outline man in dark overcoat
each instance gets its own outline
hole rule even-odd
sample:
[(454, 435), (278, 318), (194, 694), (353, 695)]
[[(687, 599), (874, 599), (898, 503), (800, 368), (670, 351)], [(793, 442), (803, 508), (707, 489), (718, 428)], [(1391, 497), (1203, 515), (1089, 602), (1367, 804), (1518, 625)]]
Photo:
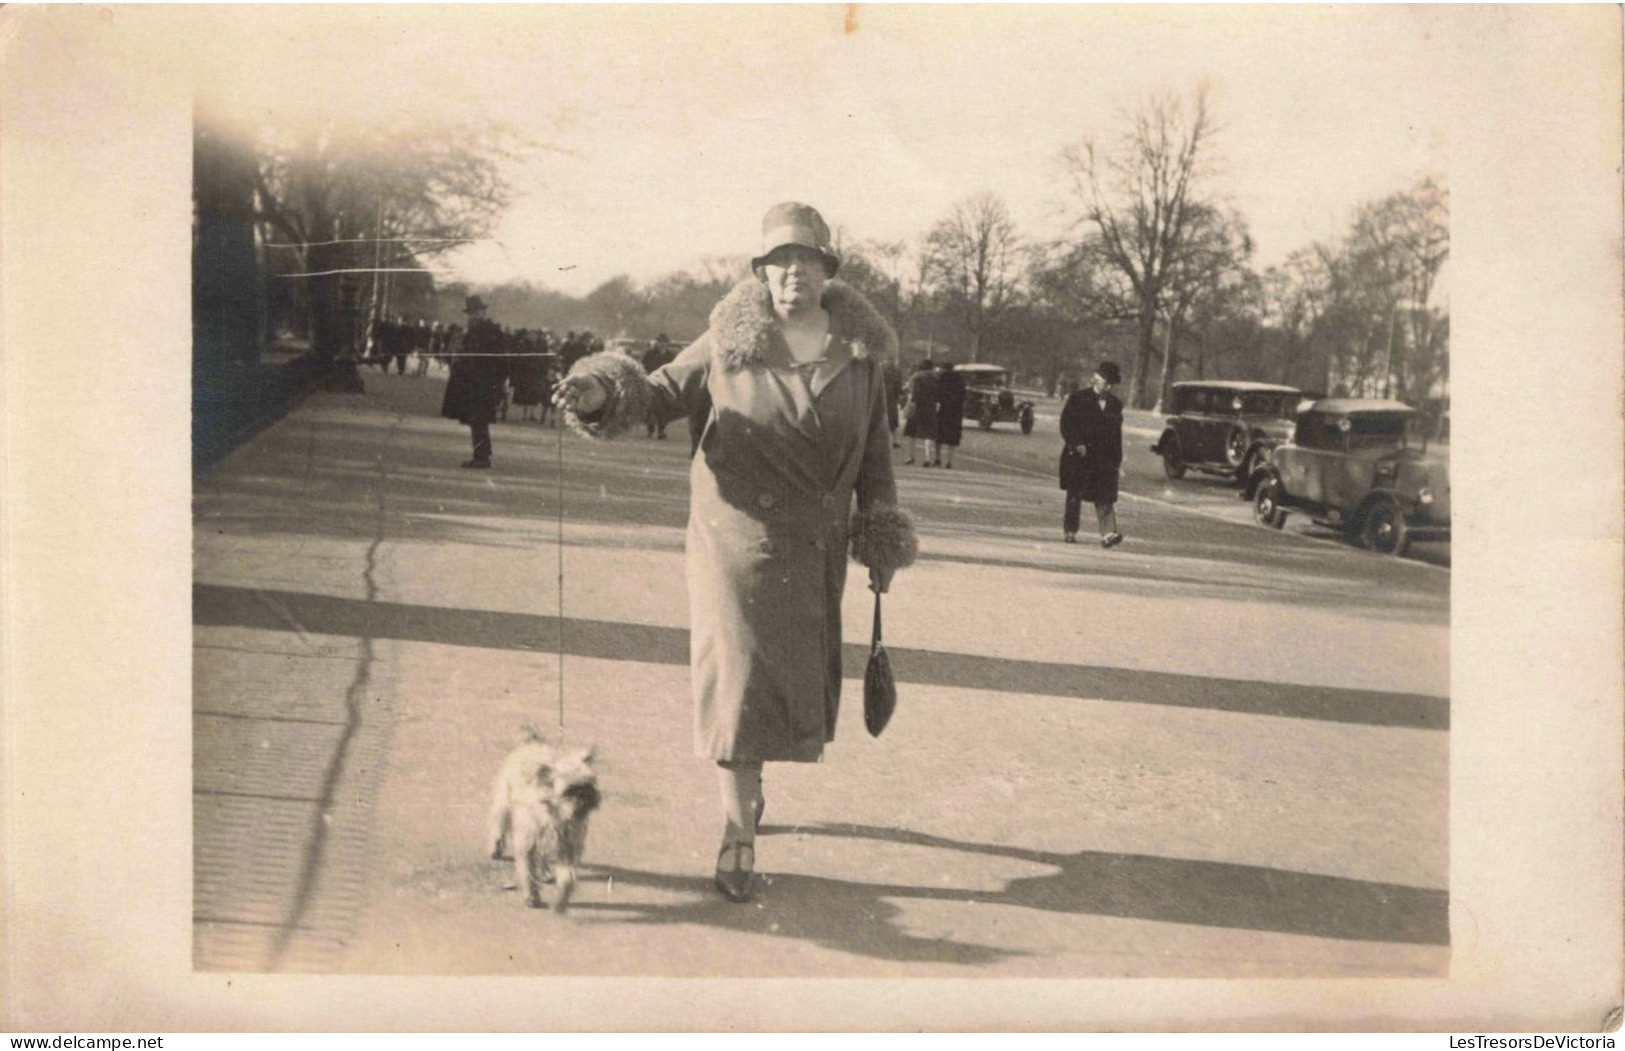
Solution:
[(1122, 440), (1123, 404), (1110, 390), (1122, 380), (1119, 367), (1112, 361), (1103, 361), (1093, 376), (1089, 387), (1068, 395), (1059, 421), (1064, 444), (1059, 463), (1060, 487), (1067, 492), (1062, 526), (1066, 543), (1075, 543), (1080, 523), (1081, 504), (1086, 500), (1095, 506), (1103, 548), (1112, 548), (1124, 540), (1116, 524), (1115, 509), (1123, 459)]
[[(661, 332), (644, 352), (642, 358), (642, 365), (646, 374), (651, 374), (672, 361), (675, 356), (671, 349), (670, 340), (666, 333)], [(666, 439), (666, 421), (652, 410), (646, 420), (647, 437), (662, 440)]]
[(470, 427), (474, 457), (460, 465), (465, 468), (490, 469), (492, 451), (490, 425), (496, 418), (506, 383), (510, 359), (502, 353), (501, 331), (486, 317), (487, 307), (481, 296), (471, 296), (466, 299), (465, 312), (468, 316), (468, 328), (451, 362), (451, 370), (440, 414)]

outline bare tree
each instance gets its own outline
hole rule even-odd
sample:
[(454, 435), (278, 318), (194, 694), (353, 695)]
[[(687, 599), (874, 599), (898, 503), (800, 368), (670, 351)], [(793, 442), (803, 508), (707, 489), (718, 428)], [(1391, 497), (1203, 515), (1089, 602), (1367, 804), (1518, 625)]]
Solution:
[(1449, 254), (1448, 194), (1438, 180), (1424, 176), (1408, 191), (1396, 193), (1360, 208), (1346, 248), (1352, 274), (1362, 282), (1387, 316), (1379, 376), (1383, 395), (1395, 397), (1423, 396), (1448, 369), (1438, 331), (1447, 329), (1447, 318), (1432, 300), (1435, 284)]
[(366, 126), (331, 117), (289, 128), (265, 125), (258, 132), (255, 184), (259, 215), (277, 245), (292, 252), (298, 265), (289, 278), (305, 281), (314, 351), (330, 359), (351, 335), (343, 330), (345, 313), (355, 313), (356, 290), (364, 288), (373, 313), (379, 313), (388, 273), (424, 271), (423, 261), (487, 234), (511, 198), (503, 162), (522, 150), (519, 140), (504, 126), (435, 125), (416, 119)]
[(969, 361), (978, 361), (983, 341), (990, 330), (1016, 301), (1021, 274), (1022, 244), (1006, 205), (994, 194), (984, 191), (956, 203), (950, 216), (939, 222), (926, 238), (928, 267), (949, 307), (970, 338)]
[[(1326, 261), (1328, 252), (1325, 246), (1317, 244), (1293, 251), (1281, 266), (1268, 268), (1263, 275), (1262, 298), (1262, 321), (1275, 334), (1279, 349), (1274, 361), (1275, 380), (1284, 384), (1301, 383), (1300, 373), (1308, 361), (1323, 318), (1330, 307), (1333, 293), (1331, 269)], [(1310, 386), (1316, 390), (1324, 390), (1325, 372), (1323, 368)]]
[(1216, 125), (1210, 109), (1208, 85), (1201, 83), (1187, 97), (1163, 92), (1146, 98), (1131, 117), (1129, 130), (1107, 148), (1088, 138), (1064, 151), (1062, 159), (1080, 208), (1077, 224), (1090, 232), (1103, 255), (1128, 281), (1138, 316), (1138, 344), (1128, 392), (1128, 403), (1137, 405), (1143, 400), (1149, 366), (1155, 354), (1154, 337), (1157, 318), (1166, 310), (1170, 277), (1191, 234), (1193, 210), (1203, 179), (1210, 173)]
[(898, 336), (900, 348), (908, 345), (917, 331), (930, 331), (929, 318), (926, 314), (932, 294), (930, 256), (922, 240), (865, 240), (839, 248), (842, 259), (841, 278), (866, 296), (892, 325)]
[(1166, 401), (1179, 363), (1178, 328), (1193, 308), (1207, 303), (1209, 316), (1221, 315), (1237, 301), (1236, 291), (1246, 282), (1246, 265), (1254, 246), (1244, 218), (1238, 212), (1222, 210), (1205, 202), (1191, 200), (1187, 207), (1187, 228), (1170, 257), (1164, 278), (1166, 327), (1160, 379), (1156, 404), (1158, 408)]

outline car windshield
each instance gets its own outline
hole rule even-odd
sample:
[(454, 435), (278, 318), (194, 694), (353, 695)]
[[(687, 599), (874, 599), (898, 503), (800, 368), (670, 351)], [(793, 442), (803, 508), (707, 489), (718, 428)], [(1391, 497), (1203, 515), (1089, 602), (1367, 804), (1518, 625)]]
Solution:
[(1290, 418), (1295, 416), (1298, 399), (1298, 394), (1284, 394), (1276, 392), (1254, 392), (1241, 395), (1242, 413), (1250, 415), (1261, 415)]
[(1382, 414), (1361, 414), (1350, 417), (1349, 449), (1422, 447), (1423, 435), (1417, 417), (1412, 414), (1386, 413)]

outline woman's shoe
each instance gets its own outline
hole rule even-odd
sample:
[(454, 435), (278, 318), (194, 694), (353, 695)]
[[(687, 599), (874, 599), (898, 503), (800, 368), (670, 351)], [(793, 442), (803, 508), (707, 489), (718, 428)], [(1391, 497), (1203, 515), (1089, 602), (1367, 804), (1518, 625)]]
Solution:
[(904, 465), (914, 465), (917, 461), (913, 458), (909, 458), (904, 461)]
[(1102, 540), (1102, 547), (1108, 549), (1120, 544), (1124, 538), (1122, 534), (1117, 532), (1113, 532), (1106, 535)]
[(715, 877), (715, 884), (718, 890), (731, 901), (738, 903), (749, 901), (754, 892), (754, 842), (735, 841), (723, 843), (718, 856)]

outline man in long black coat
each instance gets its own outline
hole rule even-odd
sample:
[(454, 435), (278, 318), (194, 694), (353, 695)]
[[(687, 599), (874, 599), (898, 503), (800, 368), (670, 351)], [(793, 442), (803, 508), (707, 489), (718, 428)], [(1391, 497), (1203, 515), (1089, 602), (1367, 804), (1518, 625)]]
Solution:
[(473, 458), (460, 465), (465, 468), (490, 469), (492, 451), (490, 424), (496, 419), (498, 406), (502, 399), (510, 360), (502, 354), (502, 338), (499, 328), (485, 316), (487, 308), (481, 296), (469, 296), (464, 311), (469, 316), (468, 328), (459, 351), (453, 358), (441, 412), (442, 416), (456, 420), (470, 427), (473, 446)]
[(1123, 403), (1109, 391), (1121, 381), (1120, 369), (1113, 361), (1103, 361), (1093, 377), (1089, 388), (1071, 393), (1064, 405), (1059, 423), (1064, 444), (1059, 465), (1060, 487), (1067, 492), (1062, 528), (1066, 542), (1075, 544), (1083, 501), (1094, 504), (1104, 549), (1119, 545), (1124, 538), (1117, 528), (1114, 506), (1118, 496), (1118, 483), (1122, 470), (1122, 441)]

